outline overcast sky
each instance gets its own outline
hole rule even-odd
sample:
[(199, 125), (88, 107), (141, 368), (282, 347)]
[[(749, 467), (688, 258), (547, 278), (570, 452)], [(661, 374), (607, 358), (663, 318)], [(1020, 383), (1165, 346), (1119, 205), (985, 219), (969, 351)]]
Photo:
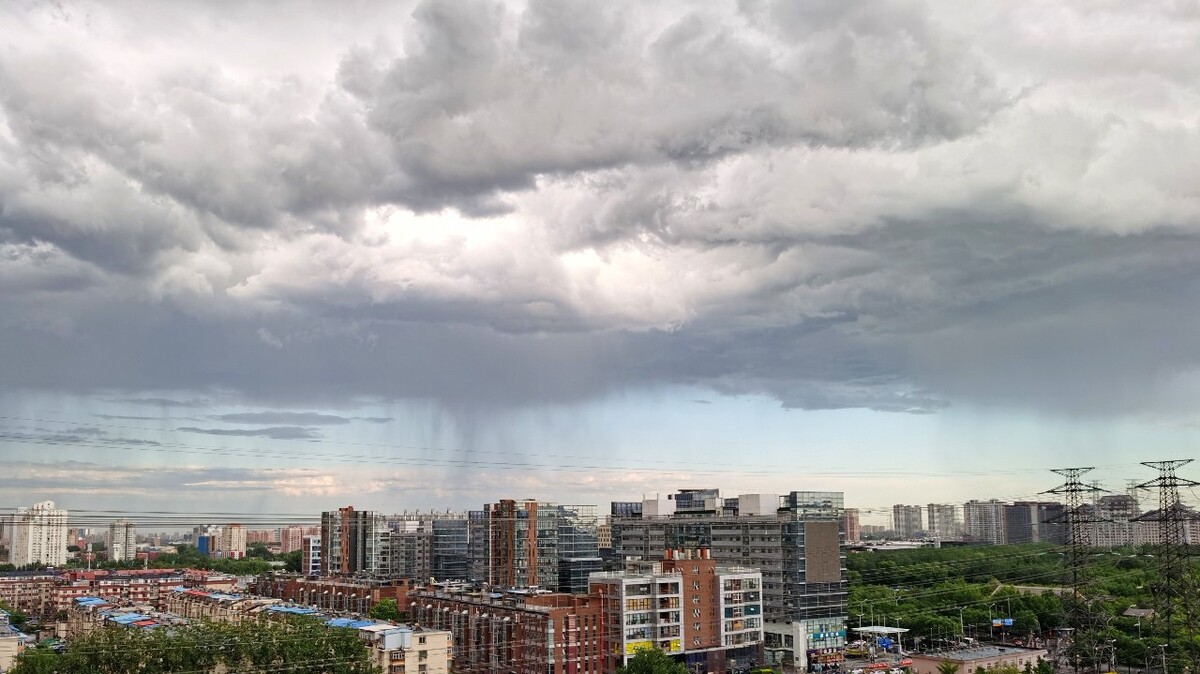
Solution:
[(852, 506), (1029, 495), (1057, 484), (1049, 468), (1092, 464), (1110, 489), (1153, 476), (1138, 461), (1197, 456), (1200, 412), (1200, 10), (1189, 1), (861, 0), (414, 2), (156, 2), (4, 2), (0, 16), (0, 480), (5, 508), (50, 497), (75, 508), (304, 512), (348, 504), (385, 509), (474, 506), (506, 496), (606, 503), (696, 485), (736, 492), (844, 489)]

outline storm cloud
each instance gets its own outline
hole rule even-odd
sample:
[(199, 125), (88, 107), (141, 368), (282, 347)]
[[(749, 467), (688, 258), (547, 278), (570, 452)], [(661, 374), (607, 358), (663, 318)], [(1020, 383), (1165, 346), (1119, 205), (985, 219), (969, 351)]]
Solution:
[[(148, 391), (225, 391), (267, 408), (307, 409), (361, 397), (431, 399), (450, 405), (534, 405), (667, 385), (694, 386), (721, 394), (767, 394), (789, 408), (933, 413), (955, 404), (990, 404), (1073, 414), (1182, 414), (1198, 400), (1197, 289), (1200, 272), (1199, 18), (1168, 2), (1121, 4), (988, 2), (971, 7), (931, 0), (688, 3), (427, 1), (359, 5), (334, 20), (298, 10), (207, 5), (147, 8), (135, 3), (6, 6), (0, 62), (0, 339), (13, 356), (0, 361), (3, 387), (114, 395), (169, 409), (194, 405)], [(212, 420), (261, 428), (185, 428), (190, 433), (307, 439), (353, 418), (320, 413), (262, 411), (218, 415)]]

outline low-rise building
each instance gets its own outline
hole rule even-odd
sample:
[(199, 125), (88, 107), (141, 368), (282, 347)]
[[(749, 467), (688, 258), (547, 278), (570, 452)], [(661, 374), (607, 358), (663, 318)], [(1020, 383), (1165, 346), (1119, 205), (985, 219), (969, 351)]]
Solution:
[(368, 624), (356, 623), (346, 625), (356, 629), (361, 639), (367, 644), (373, 663), (382, 669), (383, 674), (449, 674), (452, 662), (452, 640), (450, 631), (371, 621), (364, 621)]
[(258, 577), (250, 589), (256, 594), (265, 597), (271, 597), (324, 610), (356, 613), (365, 615), (372, 605), (384, 599), (392, 599), (401, 607), (405, 606), (406, 596), (412, 586), (409, 580), (383, 580), (360, 578), (336, 577), (314, 578), (299, 574), (279, 573), (268, 573)]
[(8, 613), (0, 609), (0, 672), (6, 672), (11, 669), (16, 659), (23, 651), (30, 638), (10, 623)]
[(175, 588), (168, 596), (165, 607), (168, 612), (193, 620), (205, 620), (219, 622), (239, 623), (247, 619), (256, 619), (262, 608), (271, 605), (281, 603), (279, 599), (184, 588)]
[(109, 625), (137, 628), (167, 627), (186, 624), (186, 619), (172, 613), (160, 611), (147, 604), (122, 604), (111, 602), (99, 597), (85, 597), (76, 598), (67, 612), (67, 617), (64, 637), (69, 640), (78, 638)]
[(912, 663), (909, 667), (911, 674), (938, 674), (938, 665), (945, 660), (958, 665), (958, 671), (969, 674), (1003, 665), (1012, 665), (1022, 672), (1026, 666), (1036, 667), (1038, 662), (1048, 658), (1048, 652), (1044, 649), (1034, 649), (1009, 646), (982, 645), (973, 647), (938, 653), (915, 653), (910, 655)]
[(452, 635), (454, 671), (460, 674), (598, 674), (604, 671), (604, 638), (599, 599), (593, 596), (522, 590), (502, 592), (456, 589), (447, 584), (410, 592), (407, 608), (411, 622), (427, 627), (449, 630)]
[(0, 573), (0, 599), (13, 608), (37, 618), (44, 618), (71, 607), (75, 598), (94, 596), (121, 603), (146, 604), (163, 611), (166, 598), (172, 588), (182, 586), (201, 589), (230, 591), (237, 585), (235, 576), (200, 570), (175, 571), (171, 570), (139, 570), (105, 571), (64, 570), (60, 571), (10, 572)]

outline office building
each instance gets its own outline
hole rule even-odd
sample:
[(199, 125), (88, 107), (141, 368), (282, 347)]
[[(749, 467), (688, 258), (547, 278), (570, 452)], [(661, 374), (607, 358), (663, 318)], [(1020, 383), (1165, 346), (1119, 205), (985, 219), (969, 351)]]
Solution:
[(117, 519), (109, 525), (108, 546), (108, 560), (113, 561), (131, 561), (136, 559), (136, 534), (134, 522), (124, 519)]
[(334, 511), (323, 511), (320, 538), (320, 569), (322, 575), (345, 575), (384, 576), (391, 571), (389, 556), (389, 532), (386, 519), (382, 514), (371, 511), (357, 511), (351, 505)]
[(431, 526), (432, 542), (431, 576), (437, 580), (466, 580), (469, 576), (470, 553), (468, 521), (464, 514), (446, 513), (432, 520)]
[(67, 511), (56, 508), (53, 501), (44, 501), (27, 508), (18, 507), (13, 518), (13, 539), (10, 551), (10, 562), (17, 566), (36, 564), (52, 566), (64, 566), (67, 558)]
[(915, 505), (906, 505), (898, 504), (893, 506), (892, 528), (896, 535), (906, 539), (917, 538), (923, 530), (921, 506)]
[(971, 500), (963, 505), (964, 535), (964, 540), (994, 544), (1005, 544), (1004, 504), (996, 499), (985, 501)]

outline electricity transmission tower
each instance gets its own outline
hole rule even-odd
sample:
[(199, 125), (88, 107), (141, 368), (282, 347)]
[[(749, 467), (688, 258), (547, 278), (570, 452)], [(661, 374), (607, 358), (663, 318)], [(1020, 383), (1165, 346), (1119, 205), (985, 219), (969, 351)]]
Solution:
[(1065, 501), (1065, 511), (1050, 521), (1066, 524), (1067, 544), (1064, 585), (1070, 587), (1070, 593), (1064, 597), (1065, 618), (1071, 634), (1070, 644), (1066, 653), (1076, 672), (1097, 663), (1097, 619), (1089, 601), (1087, 572), (1092, 544), (1090, 535), (1093, 526), (1101, 521), (1087, 497), (1103, 490), (1093, 484), (1085, 484), (1080, 478), (1093, 467), (1077, 467), (1052, 470), (1064, 478), (1064, 484), (1043, 493), (1060, 495)]
[(1157, 522), (1155, 551), (1158, 563), (1158, 577), (1151, 590), (1155, 601), (1156, 621), (1162, 633), (1163, 642), (1160, 646), (1164, 666), (1168, 674), (1182, 671), (1200, 672), (1200, 647), (1197, 643), (1198, 620), (1197, 593), (1200, 589), (1193, 569), (1188, 541), (1188, 524), (1197, 518), (1196, 512), (1180, 503), (1179, 488), (1196, 486), (1200, 483), (1177, 476), (1175, 470), (1193, 461), (1190, 459), (1143, 462), (1142, 464), (1159, 472), (1158, 478), (1142, 483), (1139, 488), (1157, 489), (1159, 497), (1159, 509), (1144, 514), (1135, 520), (1145, 522)]

